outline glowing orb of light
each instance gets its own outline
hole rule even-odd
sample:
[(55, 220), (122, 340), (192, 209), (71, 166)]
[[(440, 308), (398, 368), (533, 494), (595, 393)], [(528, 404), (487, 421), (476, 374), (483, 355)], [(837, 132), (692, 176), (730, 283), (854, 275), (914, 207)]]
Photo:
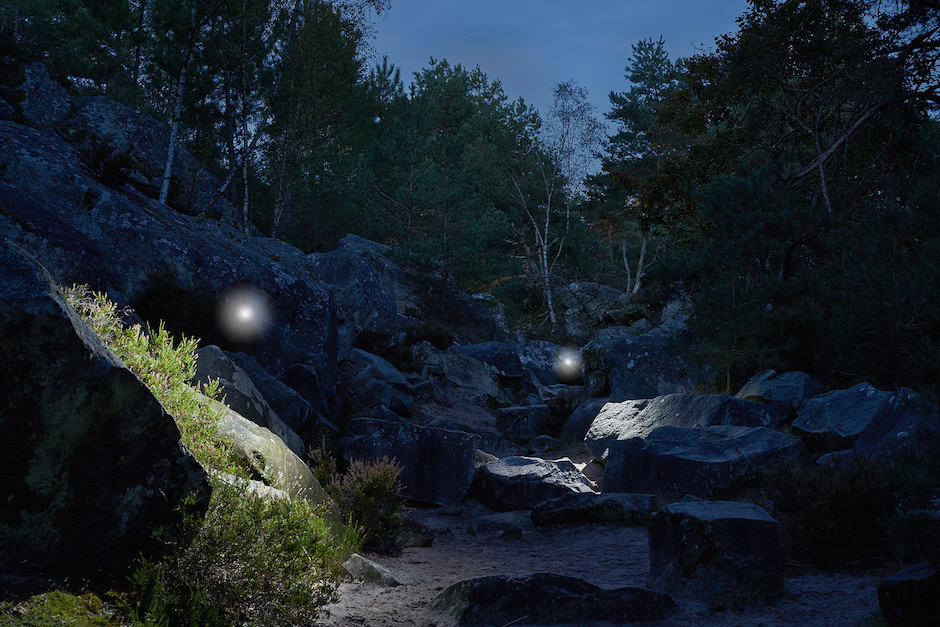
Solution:
[(557, 356), (556, 368), (560, 377), (566, 378), (570, 378), (578, 376), (581, 370), (581, 356), (578, 350), (565, 348), (560, 350)]
[(219, 305), (218, 320), (223, 332), (232, 340), (239, 342), (252, 342), (258, 340), (265, 332), (269, 325), (270, 312), (269, 299), (265, 293), (252, 287), (238, 287), (232, 289), (223, 295)]

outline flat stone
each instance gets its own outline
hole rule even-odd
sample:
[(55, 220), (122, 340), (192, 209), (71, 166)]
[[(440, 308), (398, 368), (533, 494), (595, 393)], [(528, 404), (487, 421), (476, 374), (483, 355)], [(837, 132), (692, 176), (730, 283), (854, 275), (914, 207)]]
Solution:
[(647, 494), (620, 493), (613, 494), (573, 493), (543, 502), (534, 507), (531, 514), (533, 523), (539, 526), (557, 524), (615, 523), (629, 525), (646, 525), (653, 510), (654, 496)]

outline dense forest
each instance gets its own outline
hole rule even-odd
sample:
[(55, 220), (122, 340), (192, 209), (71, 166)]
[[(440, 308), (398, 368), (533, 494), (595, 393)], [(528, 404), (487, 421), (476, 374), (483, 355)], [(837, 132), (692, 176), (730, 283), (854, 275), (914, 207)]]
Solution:
[[(105, 95), (170, 125), (169, 173), (176, 144), (185, 147), (219, 177), (222, 193), (237, 209), (244, 232), (282, 238), (308, 252), (328, 249), (348, 232), (397, 246), (400, 253), (455, 277), (466, 290), (491, 292), (526, 331), (564, 341), (557, 296), (572, 281), (596, 281), (625, 291), (654, 308), (677, 296), (692, 302), (695, 352), (734, 385), (760, 368), (805, 370), (833, 384), (866, 380), (881, 387), (913, 386), (936, 396), (940, 387), (940, 3), (932, 0), (751, 0), (735, 32), (717, 37), (714, 48), (685, 59), (669, 59), (662, 38), (639, 41), (625, 64), (625, 82), (611, 87), (610, 135), (576, 79), (556, 85), (553, 107), (542, 113), (505, 93), (499, 81), (476, 69), (434, 60), (412, 77), (403, 77), (391, 59), (375, 60), (370, 45), (376, 15), (394, 9), (384, 0), (0, 0), (0, 84), (14, 84), (15, 68), (39, 59), (77, 94)], [(599, 157), (601, 173), (590, 172)]]

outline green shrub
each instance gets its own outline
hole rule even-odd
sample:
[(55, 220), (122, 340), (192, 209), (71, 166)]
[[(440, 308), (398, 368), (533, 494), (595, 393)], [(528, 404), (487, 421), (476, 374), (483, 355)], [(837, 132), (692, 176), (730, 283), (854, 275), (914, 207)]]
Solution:
[(205, 625), (311, 623), (320, 607), (334, 599), (336, 588), (342, 577), (341, 565), (346, 556), (359, 548), (358, 531), (351, 526), (343, 539), (335, 540), (324, 520), (324, 509), (306, 502), (257, 496), (216, 480), (209, 510), (198, 529), (191, 544), (177, 544), (174, 538), (166, 539), (172, 555), (159, 562), (144, 562), (134, 575), (134, 592), (129, 602), (137, 619), (172, 625)]
[(395, 544), (395, 537), (403, 507), (403, 503), (400, 495), (401, 485), (399, 480), (401, 468), (396, 462), (386, 457), (374, 462), (354, 460), (345, 474), (335, 476), (326, 486), (327, 491), (337, 504), (345, 517), (353, 524), (363, 528), (363, 543), (371, 548), (382, 550), (391, 550)]
[(774, 516), (781, 522), (790, 560), (800, 565), (828, 569), (882, 565), (893, 554), (889, 523), (894, 507), (887, 466), (860, 462), (831, 467), (826, 465), (808, 465), (796, 467), (783, 467), (765, 476), (764, 485), (768, 498), (774, 503)]

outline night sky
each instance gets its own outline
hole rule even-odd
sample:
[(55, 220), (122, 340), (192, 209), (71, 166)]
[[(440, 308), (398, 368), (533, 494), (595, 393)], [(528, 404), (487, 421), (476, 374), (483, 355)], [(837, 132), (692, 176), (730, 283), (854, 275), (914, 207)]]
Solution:
[(631, 53), (631, 45), (642, 39), (663, 37), (671, 59), (713, 49), (715, 37), (736, 30), (735, 18), (746, 9), (746, 0), (433, 0), (392, 0), (391, 12), (377, 20), (374, 47), (378, 61), (385, 55), (401, 69), (406, 86), (411, 82), (412, 73), (427, 66), (431, 56), (470, 68), (479, 65), (491, 80), (499, 79), (511, 101), (521, 97), (545, 114), (550, 106), (553, 85), (572, 78), (587, 89), (600, 114), (609, 111), (608, 92), (627, 90), (624, 68)]

